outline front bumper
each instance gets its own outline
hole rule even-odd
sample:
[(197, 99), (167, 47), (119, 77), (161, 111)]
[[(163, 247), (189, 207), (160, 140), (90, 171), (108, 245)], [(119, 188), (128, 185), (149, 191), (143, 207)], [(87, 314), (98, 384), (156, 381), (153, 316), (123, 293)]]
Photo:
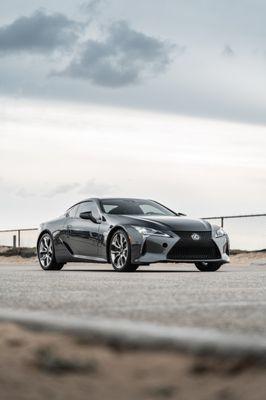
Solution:
[(215, 239), (214, 232), (196, 232), (200, 235), (200, 240), (194, 240), (190, 237), (194, 232), (179, 232), (177, 233), (171, 232), (171, 237), (149, 236), (146, 239), (141, 236), (137, 238), (131, 238), (131, 243), (132, 247), (131, 258), (132, 263), (137, 264), (147, 264), (159, 262), (180, 262), (184, 263), (207, 262), (215, 262), (226, 263), (230, 262), (229, 253), (229, 239), (227, 235)]

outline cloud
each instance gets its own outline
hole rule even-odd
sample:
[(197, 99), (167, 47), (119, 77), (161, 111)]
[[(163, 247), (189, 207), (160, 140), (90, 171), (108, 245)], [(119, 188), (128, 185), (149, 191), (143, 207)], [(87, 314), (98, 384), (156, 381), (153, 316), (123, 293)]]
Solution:
[(79, 187), (79, 184), (75, 182), (74, 183), (66, 184), (59, 185), (53, 189), (49, 192), (47, 193), (47, 197), (53, 197), (58, 195), (65, 194), (69, 192), (71, 192)]
[(80, 10), (84, 13), (88, 14), (90, 16), (94, 16), (98, 14), (99, 13), (99, 9), (103, 2), (104, 4), (105, 0), (91, 0), (86, 2), (85, 2), (80, 5)]
[(85, 43), (78, 57), (73, 59), (64, 71), (55, 73), (52, 75), (67, 76), (91, 81), (95, 85), (115, 88), (137, 83), (147, 77), (153, 76), (164, 71), (171, 61), (171, 54), (175, 47), (166, 42), (137, 31), (132, 29), (125, 21), (120, 21), (112, 24), (109, 29), (106, 39), (101, 41), (95, 40), (89, 40)]
[(231, 58), (235, 56), (235, 53), (232, 48), (228, 45), (226, 45), (223, 50), (222, 55), (228, 58)]
[(0, 27), (0, 53), (24, 52), (43, 53), (51, 52), (57, 49), (67, 48), (76, 41), (78, 37), (77, 32), (79, 28), (80, 24), (77, 22), (67, 18), (66, 16), (60, 13), (48, 14), (40, 10), (34, 13), (30, 16), (24, 16), (17, 19), (8, 25)]
[(112, 192), (116, 187), (115, 185), (107, 183), (101, 183), (97, 182), (93, 179), (87, 181), (85, 185), (81, 186), (79, 193), (84, 194), (86, 193), (88, 197), (91, 196), (99, 196), (106, 195)]
[(25, 199), (38, 196), (44, 198), (52, 198), (57, 196), (66, 195), (70, 193), (74, 193), (77, 195), (86, 195), (87, 198), (90, 197), (104, 196), (114, 192), (117, 188), (117, 186), (110, 183), (100, 182), (96, 181), (95, 179), (91, 179), (85, 182), (74, 182), (59, 184), (49, 189), (43, 190), (46, 184), (42, 183), (36, 184), (34, 187), (30, 186), (20, 186), (15, 183), (11, 184), (7, 182), (0, 177), (0, 191), (7, 192), (17, 197)]
[(97, 182), (93, 179), (89, 179), (86, 183), (79, 183), (75, 182), (59, 185), (55, 187), (44, 195), (47, 197), (53, 197), (59, 195), (63, 195), (68, 193), (73, 192), (81, 194), (86, 194), (87, 197), (98, 196), (105, 195), (112, 192), (115, 188), (115, 186), (111, 184), (107, 183)]
[(26, 198), (33, 197), (34, 195), (34, 193), (30, 191), (26, 188), (24, 187), (22, 187), (18, 189), (15, 193), (15, 195), (22, 198)]

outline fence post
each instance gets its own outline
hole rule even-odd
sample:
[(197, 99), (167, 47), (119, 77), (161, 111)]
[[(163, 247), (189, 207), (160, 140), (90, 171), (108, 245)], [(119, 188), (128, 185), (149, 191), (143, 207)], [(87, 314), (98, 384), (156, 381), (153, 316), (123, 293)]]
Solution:
[(224, 227), (224, 217), (221, 217), (221, 227)]
[(16, 235), (13, 235), (13, 247), (15, 250), (16, 246)]
[(22, 231), (18, 230), (18, 248), (22, 247), (21, 246), (21, 232)]

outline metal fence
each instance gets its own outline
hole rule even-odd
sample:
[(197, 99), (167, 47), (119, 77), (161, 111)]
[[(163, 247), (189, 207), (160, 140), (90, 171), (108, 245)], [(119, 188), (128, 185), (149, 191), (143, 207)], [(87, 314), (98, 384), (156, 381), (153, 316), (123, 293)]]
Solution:
[[(233, 249), (252, 250), (257, 250), (266, 249), (266, 213), (260, 214), (231, 215), (204, 217), (203, 219), (208, 220), (213, 223), (213, 222), (217, 221), (217, 225), (224, 227), (229, 234), (231, 242), (231, 246)], [(35, 247), (38, 234), (38, 228), (26, 228), (28, 229), (0, 230), (0, 246), (11, 246), (20, 248), (23, 247)]]
[(232, 249), (253, 250), (262, 250), (266, 249), (266, 213), (262, 213), (258, 214), (230, 215), (211, 217), (203, 217), (212, 223), (216, 223), (221, 226), (225, 228), (229, 235)]
[(18, 248), (25, 247), (35, 247), (38, 233), (38, 229), (36, 228), (27, 228), (25, 229), (18, 229), (0, 230), (0, 246), (11, 246), (15, 248), (18, 247)]
[(247, 218), (262, 217), (266, 217), (266, 214), (247, 214), (245, 215), (237, 215), (213, 217), (205, 217), (202, 219), (209, 220), (220, 220), (220, 223), (221, 227), (224, 227), (225, 220), (228, 219), (232, 219)]

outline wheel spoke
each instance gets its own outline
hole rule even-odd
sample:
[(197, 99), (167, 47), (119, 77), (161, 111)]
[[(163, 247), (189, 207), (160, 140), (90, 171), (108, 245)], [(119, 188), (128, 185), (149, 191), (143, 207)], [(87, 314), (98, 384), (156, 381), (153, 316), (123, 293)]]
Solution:
[(118, 260), (119, 267), (123, 268), (121, 267), (123, 267), (123, 262), (121, 254)]
[(47, 249), (47, 248), (43, 240), (42, 239), (40, 246), (40, 251), (46, 251)]
[(46, 249), (47, 248), (49, 247), (49, 239), (46, 235), (43, 239), (43, 241)]
[(127, 242), (124, 236), (122, 239), (122, 247), (123, 249), (127, 248)]
[(117, 235), (117, 237), (120, 249), (122, 246), (122, 237), (120, 233)]
[(114, 248), (118, 249), (113, 251), (120, 251), (120, 249), (117, 245), (116, 243), (112, 243), (111, 249), (112, 248), (113, 249)]
[(121, 252), (118, 250), (116, 250), (112, 249), (112, 251), (111, 249), (112, 253), (116, 254)]
[(116, 253), (114, 259), (115, 262), (117, 262), (120, 256), (120, 253)]
[(121, 247), (117, 237), (116, 238), (114, 242), (113, 241), (113, 246), (117, 248), (118, 249), (122, 248)]

